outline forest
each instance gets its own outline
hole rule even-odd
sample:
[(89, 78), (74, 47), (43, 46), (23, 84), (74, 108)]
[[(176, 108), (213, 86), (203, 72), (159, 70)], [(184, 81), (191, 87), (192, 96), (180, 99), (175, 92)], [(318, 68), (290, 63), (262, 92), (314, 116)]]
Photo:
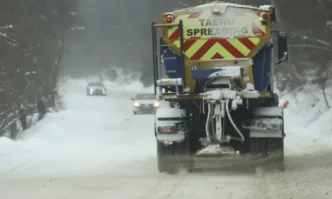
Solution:
[(33, 115), (37, 115), (38, 120), (42, 119), (46, 112), (46, 108), (54, 106), (56, 101), (57, 91), (58, 70), (60, 69), (60, 60), (62, 59), (64, 44), (64, 40), (75, 20), (75, 8), (77, 7), (74, 0), (4, 0), (0, 2), (0, 99), (0, 136), (5, 134), (12, 138), (16, 137), (17, 132), (27, 129), (31, 124)]

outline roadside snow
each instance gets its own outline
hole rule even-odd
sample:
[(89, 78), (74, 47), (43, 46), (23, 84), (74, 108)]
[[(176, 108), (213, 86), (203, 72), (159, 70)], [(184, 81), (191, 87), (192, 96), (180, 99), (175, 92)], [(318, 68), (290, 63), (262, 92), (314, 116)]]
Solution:
[[(139, 199), (155, 199), (178, 198), (186, 199), (215, 198), (269, 198), (273, 199), (286, 198), (329, 198), (332, 193), (331, 184), (332, 162), (331, 155), (332, 147), (328, 139), (321, 139), (313, 137), (313, 133), (309, 131), (288, 131), (285, 142), (285, 159), (286, 169), (285, 173), (264, 172), (260, 170), (250, 171), (236, 166), (217, 170), (206, 170), (201, 172), (187, 173), (182, 171), (176, 175), (166, 175), (158, 172), (156, 159), (156, 144), (153, 132), (153, 115), (132, 115), (132, 102), (129, 97), (140, 90), (127, 89), (120, 89), (128, 85), (119, 85), (118, 90), (114, 90), (106, 97), (89, 97), (85, 95), (86, 80), (79, 81), (69, 80), (65, 86), (63, 92), (66, 109), (57, 113), (51, 113), (42, 121), (23, 134), (18, 141), (13, 141), (6, 138), (0, 138), (0, 177), (1, 199), (24, 199), (47, 198), (51, 199), (72, 198), (88, 199), (92, 198), (105, 199), (113, 198), (122, 199), (134, 198)], [(295, 127), (292, 119), (299, 119), (300, 115), (286, 118), (288, 130)], [(295, 107), (285, 112), (297, 111), (304, 115), (305, 110), (300, 110)]]
[[(13, 176), (54, 176), (88, 175), (92, 172), (94, 174), (111, 170), (119, 173), (119, 169), (112, 169), (123, 162), (141, 160), (150, 156), (154, 155), (155, 149), (153, 133), (146, 132), (146, 126), (150, 124), (153, 129), (153, 116), (146, 121), (147, 117), (134, 117), (132, 114), (132, 103), (129, 98), (121, 93), (111, 92), (117, 98), (93, 96), (89, 97), (85, 95), (85, 91), (86, 81), (81, 80), (79, 81), (69, 80), (62, 91), (64, 103), (66, 104), (66, 109), (57, 113), (49, 113), (46, 118), (31, 128), (24, 132), (17, 141), (13, 141), (5, 137), (0, 138), (0, 175)], [(141, 147), (141, 142), (147, 142), (152, 144)], [(134, 82), (133, 85), (124, 85), (129, 87), (140, 83)], [(144, 121), (145, 126), (139, 126)], [(112, 164), (115, 160), (116, 164)], [(98, 168), (97, 172), (94, 168)]]
[(301, 89), (294, 91), (283, 96), (281, 100), (289, 100), (289, 105), (287, 109), (285, 109), (285, 128), (286, 132), (311, 132), (311, 134), (315, 134), (321, 136), (332, 136), (332, 125), (330, 121), (332, 121), (332, 110), (327, 107), (326, 100), (331, 107), (332, 103), (332, 99), (331, 97), (332, 91), (332, 87), (328, 85), (325, 90), (325, 94), (327, 99), (325, 100), (322, 89), (316, 85), (312, 85), (308, 84)]
[(332, 111), (330, 108), (329, 110), (322, 114), (319, 118), (319, 119), (310, 124), (308, 127), (309, 130), (316, 134), (325, 134), (331, 136), (332, 136)]

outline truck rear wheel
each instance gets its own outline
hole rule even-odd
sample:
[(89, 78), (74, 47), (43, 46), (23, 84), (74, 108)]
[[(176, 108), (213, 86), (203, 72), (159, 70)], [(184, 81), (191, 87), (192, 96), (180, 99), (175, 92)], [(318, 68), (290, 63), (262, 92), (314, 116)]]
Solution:
[(174, 145), (166, 145), (162, 143), (157, 141), (157, 158), (158, 168), (159, 172), (174, 173), (177, 171), (176, 159)]
[[(275, 154), (273, 154), (274, 156), (273, 161), (271, 167), (272, 165), (272, 168), (282, 172), (285, 170), (284, 159), (284, 139), (282, 138), (278, 138), (280, 139), (274, 139), (270, 140), (269, 145), (269, 149), (271, 148), (271, 151), (269, 151)], [(271, 145), (272, 147), (270, 147)]]
[(192, 144), (189, 139), (187, 139), (183, 142), (178, 144), (177, 149), (178, 147), (177, 151), (178, 155), (184, 169), (188, 172), (189, 172), (193, 171), (195, 167), (195, 163), (193, 158), (192, 155), (192, 151), (190, 145), (191, 144)]
[(273, 160), (268, 166), (269, 169), (271, 170), (283, 172), (285, 171), (284, 156), (282, 155), (276, 155), (273, 159)]
[(275, 170), (283, 172), (285, 170), (284, 161), (284, 142), (283, 138), (275, 138), (271, 139), (266, 139), (267, 149), (268, 154), (267, 169), (271, 170)]
[(265, 154), (264, 158), (263, 158), (260, 166), (268, 170), (273, 170), (284, 171), (285, 167), (284, 166), (284, 139), (282, 138), (261, 138), (257, 139), (252, 139), (251, 142), (251, 152), (254, 154)]

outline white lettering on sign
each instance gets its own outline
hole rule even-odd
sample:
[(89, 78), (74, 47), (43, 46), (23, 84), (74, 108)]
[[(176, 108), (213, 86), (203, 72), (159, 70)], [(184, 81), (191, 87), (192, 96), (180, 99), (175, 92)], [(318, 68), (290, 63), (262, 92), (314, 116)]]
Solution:
[(219, 28), (201, 28), (187, 29), (187, 35), (188, 37), (203, 36), (214, 36), (233, 37), (245, 35), (248, 33), (248, 28), (246, 27), (241, 27), (243, 28), (237, 27), (223, 27)]
[(235, 23), (235, 22), (234, 18), (211, 18), (207, 19), (199, 19), (200, 23), (200, 24), (202, 27), (211, 26), (224, 26), (229, 25), (233, 26)]
[(201, 28), (199, 28), (187, 29), (187, 35), (188, 37), (199, 36), (215, 36), (232, 37), (244, 35), (248, 33), (248, 28), (245, 26), (237, 26), (236, 24), (236, 20), (233, 18), (210, 18), (206, 19), (198, 19)]

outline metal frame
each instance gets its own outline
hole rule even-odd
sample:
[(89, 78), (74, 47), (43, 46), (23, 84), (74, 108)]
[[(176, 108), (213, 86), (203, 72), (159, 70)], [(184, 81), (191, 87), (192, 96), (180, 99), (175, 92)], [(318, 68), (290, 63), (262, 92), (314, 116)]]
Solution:
[[(184, 43), (183, 26), (183, 21), (181, 20), (179, 21), (180, 35), (180, 58), (182, 65), (183, 69), (182, 73), (183, 87), (184, 87), (186, 81), (185, 80), (185, 54)], [(181, 90), (180, 92), (182, 92)]]
[(157, 76), (156, 72), (157, 62), (157, 52), (156, 50), (157, 46), (157, 42), (156, 40), (157, 34), (155, 26), (156, 23), (154, 22), (153, 21), (151, 26), (152, 34), (152, 50), (153, 64), (153, 68), (154, 84), (154, 93), (156, 96), (157, 92), (156, 94)]
[[(183, 22), (181, 19), (178, 24), (157, 24), (153, 21), (151, 26), (152, 38), (152, 53), (153, 57), (152, 61), (153, 66), (154, 86), (154, 93), (156, 96), (157, 92), (157, 81), (159, 77), (158, 72), (159, 66), (160, 68), (160, 63), (159, 58), (162, 52), (161, 51), (161, 42), (159, 46), (159, 50), (158, 52), (157, 32), (157, 28), (163, 28), (174, 27), (178, 26), (180, 29), (180, 60), (182, 64), (183, 69), (181, 74), (183, 83), (182, 88), (185, 84), (185, 60), (184, 45), (183, 26)], [(182, 93), (183, 89), (183, 87), (181, 91), (180, 89), (180, 93)], [(163, 41), (161, 37), (160, 42)]]

